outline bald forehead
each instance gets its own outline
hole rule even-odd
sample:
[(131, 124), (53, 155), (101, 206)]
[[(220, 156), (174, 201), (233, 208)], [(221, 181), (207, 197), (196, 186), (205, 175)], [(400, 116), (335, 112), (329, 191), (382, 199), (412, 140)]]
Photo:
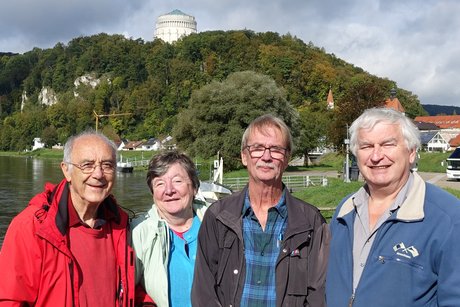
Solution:
[[(96, 155), (104, 155), (105, 157), (110, 156), (113, 158), (115, 157), (115, 153), (112, 147), (103, 139), (96, 135), (85, 135), (75, 139), (74, 144), (72, 148), (72, 155), (78, 154), (89, 155), (93, 156)], [(84, 158), (89, 158), (88, 156)]]

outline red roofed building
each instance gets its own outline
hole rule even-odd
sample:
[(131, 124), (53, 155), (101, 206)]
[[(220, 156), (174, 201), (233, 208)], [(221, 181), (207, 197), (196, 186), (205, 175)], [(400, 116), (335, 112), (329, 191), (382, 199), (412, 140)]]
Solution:
[(449, 141), (450, 146), (451, 148), (455, 148), (459, 146), (460, 144), (460, 134), (458, 135)]
[(393, 109), (402, 113), (405, 113), (405, 110), (396, 96), (396, 90), (393, 88), (390, 92), (390, 98), (388, 98), (385, 102), (385, 108), (389, 108)]
[(435, 116), (416, 116), (415, 121), (421, 122), (432, 123), (442, 129), (460, 129), (460, 115), (439, 115)]

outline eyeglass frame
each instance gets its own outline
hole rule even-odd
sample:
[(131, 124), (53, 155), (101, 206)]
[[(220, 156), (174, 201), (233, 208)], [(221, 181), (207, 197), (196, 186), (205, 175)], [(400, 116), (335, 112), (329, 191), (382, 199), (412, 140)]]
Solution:
[[(115, 172), (116, 166), (115, 164), (109, 161), (104, 161), (100, 163), (90, 162), (90, 161), (78, 164), (79, 163), (73, 163), (68, 161), (64, 161), (64, 163), (72, 165), (79, 169), (83, 174), (91, 174), (95, 171), (98, 166), (101, 168), (102, 173), (111, 175)], [(104, 168), (103, 166), (105, 163), (106, 167), (108, 163), (112, 164), (110, 168)], [(90, 168), (83, 166), (86, 164), (90, 164), (92, 165)]]
[[(266, 150), (268, 150), (271, 158), (276, 159), (280, 159), (285, 158), (289, 151), (289, 149), (284, 147), (277, 146), (273, 146), (267, 147), (263, 145), (259, 144), (254, 144), (250, 145), (246, 145), (245, 147), (248, 151), (250, 156), (253, 158), (260, 158), (265, 154)], [(256, 151), (252, 150), (251, 152), (251, 147), (253, 147), (256, 146), (260, 149), (264, 148), (264, 149), (259, 157), (259, 155), (254, 156), (253, 153)], [(282, 150), (285, 152), (279, 157), (274, 157), (272, 151), (272, 149)], [(279, 152), (280, 154), (282, 153), (280, 152)]]

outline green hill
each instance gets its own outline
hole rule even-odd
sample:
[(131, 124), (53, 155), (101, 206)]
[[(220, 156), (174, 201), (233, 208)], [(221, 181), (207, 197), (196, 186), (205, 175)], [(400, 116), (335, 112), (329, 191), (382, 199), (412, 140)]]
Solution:
[[(284, 97), (294, 109), (299, 120), (298, 137), (303, 137), (301, 144), (318, 139), (340, 147), (345, 135), (345, 127), (365, 108), (381, 105), (388, 96), (391, 88), (397, 88), (395, 81), (374, 76), (322, 49), (290, 35), (282, 35), (272, 32), (258, 33), (248, 30), (236, 31), (210, 31), (190, 35), (171, 45), (158, 40), (151, 42), (128, 39), (121, 35), (108, 35), (103, 33), (92, 36), (75, 38), (67, 44), (57, 43), (54, 48), (44, 49), (36, 48), (20, 55), (0, 54), (0, 150), (19, 151), (30, 148), (34, 137), (41, 137), (47, 146), (57, 143), (62, 143), (71, 135), (90, 127), (95, 127), (97, 113), (99, 126), (109, 137), (136, 140), (173, 135), (180, 113), (186, 112), (193, 93), (207, 85), (226, 80), (234, 72), (250, 71), (268, 76), (282, 90)], [(417, 96), (406, 90), (398, 88), (397, 95), (409, 116), (413, 117), (424, 113)], [(326, 111), (326, 99), (330, 88), (334, 94), (335, 110)], [(249, 114), (238, 115), (246, 122), (253, 115)], [(222, 100), (221, 105), (232, 104), (231, 100)], [(266, 104), (277, 103), (267, 98)], [(313, 148), (318, 144), (307, 144)], [(177, 145), (187, 146), (185, 142)]]

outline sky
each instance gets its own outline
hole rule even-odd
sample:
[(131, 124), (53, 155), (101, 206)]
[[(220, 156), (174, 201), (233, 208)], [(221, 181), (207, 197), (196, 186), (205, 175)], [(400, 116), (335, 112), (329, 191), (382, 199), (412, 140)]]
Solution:
[(24, 53), (35, 48), (53, 48), (58, 42), (66, 44), (73, 38), (101, 33), (125, 35), (134, 39), (153, 40), (156, 18), (177, 9), (195, 17), (199, 32), (218, 30), (236, 30), (247, 29), (256, 32), (276, 32), (281, 35), (288, 34), (321, 48), (327, 52), (374, 75), (395, 81), (398, 87), (409, 91), (418, 96), (422, 104), (460, 106), (460, 88), (458, 76), (460, 72), (460, 1), (455, 0), (246, 0), (15, 0), (2, 3), (0, 11), (0, 52)]

